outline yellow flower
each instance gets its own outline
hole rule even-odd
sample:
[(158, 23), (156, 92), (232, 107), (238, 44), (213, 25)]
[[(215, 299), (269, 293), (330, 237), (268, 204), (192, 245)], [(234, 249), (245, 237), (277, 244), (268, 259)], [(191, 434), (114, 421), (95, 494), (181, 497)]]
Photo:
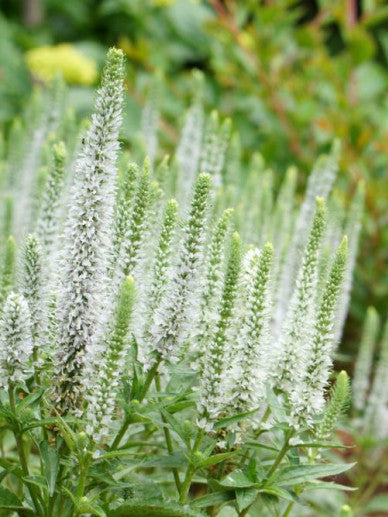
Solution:
[(94, 83), (98, 77), (97, 67), (94, 61), (86, 57), (70, 44), (64, 43), (53, 46), (44, 46), (38, 47), (27, 52), (25, 57), (28, 67), (33, 75), (37, 78), (44, 81), (50, 81), (57, 72), (61, 72), (67, 84), (78, 84), (89, 85)]
[(153, 0), (153, 5), (156, 7), (167, 7), (175, 3), (175, 0)]

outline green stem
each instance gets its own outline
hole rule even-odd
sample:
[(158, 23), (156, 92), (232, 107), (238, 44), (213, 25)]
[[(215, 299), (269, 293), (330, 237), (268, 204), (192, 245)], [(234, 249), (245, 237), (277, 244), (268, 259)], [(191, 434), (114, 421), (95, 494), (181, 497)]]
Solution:
[(80, 475), (79, 482), (77, 487), (76, 496), (79, 500), (82, 496), (83, 497), (86, 485), (88, 471), (90, 463), (90, 459), (86, 459), (85, 463), (81, 462), (80, 463)]
[(131, 418), (128, 416), (123, 422), (110, 448), (112, 450), (116, 449), (119, 445), (129, 426), (131, 422)]
[(374, 493), (378, 487), (384, 477), (385, 473), (385, 462), (383, 457), (381, 466), (379, 468), (372, 477), (370, 483), (366, 485), (365, 490), (361, 490), (356, 498), (355, 505), (356, 507), (361, 506), (361, 507), (365, 504)]
[[(57, 498), (61, 495), (56, 491), (55, 490), (53, 494), (49, 499), (47, 513), (47, 517), (52, 517)], [(60, 484), (65, 469), (63, 464), (61, 463), (59, 466), (57, 477), (57, 484), (61, 485)], [(65, 456), (66, 448), (65, 442), (62, 442), (60, 446), (59, 447), (58, 453), (60, 457), (64, 457)]]
[[(41, 385), (40, 375), (37, 369), (35, 369), (34, 372), (34, 378), (36, 387), (39, 388)], [(35, 365), (38, 364), (38, 358), (39, 360), (38, 353), (38, 349), (39, 348), (35, 347), (33, 349), (33, 360)]]
[(276, 459), (274, 463), (270, 469), (267, 475), (267, 479), (269, 479), (276, 470), (279, 465), (288, 451), (290, 447), (289, 445), (289, 441), (293, 434), (293, 431), (286, 433), (286, 438), (285, 442)]
[(267, 431), (266, 430), (265, 427), (263, 430), (262, 425), (262, 424), (266, 423), (266, 422), (271, 414), (273, 412), (272, 411), (269, 405), (268, 405), (264, 414), (261, 420), (260, 425), (254, 434), (255, 439), (257, 439), (259, 438), (261, 434), (262, 434)]
[(271, 409), (269, 405), (268, 405), (266, 410), (260, 423), (261, 424), (267, 423), (266, 422), (271, 414)]
[(283, 513), (282, 517), (287, 517), (289, 516), (292, 509), (295, 503), (294, 501), (291, 501), (287, 506), (284, 513)]
[[(146, 378), (144, 385), (138, 399), (139, 403), (144, 399), (155, 376), (158, 368), (162, 358), (158, 358), (153, 367), (149, 371)], [(111, 450), (117, 449), (119, 445), (129, 426), (131, 422), (131, 418), (129, 414), (122, 424), (111, 446)]]
[[(16, 442), (18, 455), (20, 463), (24, 476), (29, 476), (29, 470), (23, 444), (22, 435), (18, 429), (13, 431)], [(44, 514), (39, 503), (39, 498), (36, 493), (35, 488), (27, 484), (27, 488), (29, 492), (37, 513), (37, 515), (44, 515)], [(13, 412), (16, 414), (16, 408), (14, 390), (14, 385), (10, 382), (8, 391), (10, 406)]]
[(157, 372), (159, 365), (161, 361), (161, 358), (158, 358), (154, 365), (149, 371), (146, 378), (145, 383), (138, 399), (140, 403), (143, 399), (144, 399)]
[[(41, 380), (39, 372), (36, 367), (34, 371), (35, 387), (38, 391), (41, 386)], [(38, 351), (38, 347), (35, 346), (33, 349), (33, 359), (34, 365), (38, 365), (39, 358)], [(40, 397), (39, 404), (39, 415), (41, 420), (43, 420), (44, 413), (43, 404), (43, 397)], [(41, 426), (41, 431), (42, 441), (47, 441), (48, 438), (46, 430), (44, 426)], [(43, 476), (43, 462), (40, 456), (41, 472)]]
[[(166, 425), (163, 428), (167, 449), (170, 455), (173, 454), (173, 444), (170, 431)], [(176, 467), (172, 467), (172, 471), (174, 478), (176, 487), (179, 494), (181, 490), (181, 483), (178, 470)], [(161, 391), (161, 387), (160, 376), (156, 374), (155, 381), (156, 389), (159, 394)], [(167, 424), (167, 421), (161, 412), (161, 417), (164, 424)]]
[[(84, 495), (85, 490), (87, 481), (87, 477), (89, 469), (91, 462), (91, 456), (87, 453), (86, 455), (82, 454), (80, 458), (79, 464), (80, 468), (80, 475), (78, 484), (75, 496), (78, 502)], [(77, 510), (75, 516), (77, 517), (83, 514)]]
[[(179, 500), (180, 504), (186, 504), (188, 494), (190, 489), (192, 478), (196, 471), (196, 467), (191, 463), (187, 467), (186, 475), (181, 488)], [(201, 444), (203, 437), (203, 431), (201, 428), (198, 432), (196, 439), (193, 446), (191, 450), (192, 457), (198, 450)]]

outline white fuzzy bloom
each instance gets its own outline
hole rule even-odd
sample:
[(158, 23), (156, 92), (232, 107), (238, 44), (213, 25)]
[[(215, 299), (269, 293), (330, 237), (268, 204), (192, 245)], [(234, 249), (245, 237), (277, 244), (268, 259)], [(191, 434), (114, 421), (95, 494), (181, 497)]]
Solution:
[(24, 160), (21, 166), (20, 178), (19, 183), (16, 187), (16, 193), (20, 201), (19, 205), (22, 209), (15, 212), (15, 231), (17, 236), (23, 235), (26, 230), (32, 231), (31, 225), (34, 199), (32, 195), (37, 177), (37, 173), (41, 162), (43, 145), (47, 136), (56, 130), (59, 124), (62, 108), (63, 110), (64, 88), (64, 83), (60, 76), (56, 76), (49, 87), (40, 100), (40, 107), (39, 112), (32, 122), (33, 125), (26, 137), (26, 151)]
[(45, 324), (45, 313), (45, 296), (42, 249), (38, 239), (35, 234), (27, 236), (24, 247), (21, 276), (21, 291), (28, 304), (31, 318), (31, 330), (34, 346), (35, 347), (41, 346)]
[(6, 299), (0, 321), (0, 382), (3, 387), (7, 387), (12, 383), (24, 382), (31, 370), (30, 363), (30, 357), (32, 353), (32, 343), (30, 314), (26, 300), (19, 294), (11, 292)]
[(387, 388), (388, 368), (388, 321), (385, 325), (383, 335), (381, 342), (380, 354), (376, 369), (371, 391), (369, 395), (364, 416), (364, 425), (366, 432), (372, 433), (375, 436), (379, 436), (381, 432), (379, 429), (382, 424), (380, 418), (384, 411), (388, 403), (388, 392)]
[(306, 356), (314, 322), (314, 314), (317, 283), (317, 271), (319, 251), (325, 227), (325, 210), (323, 198), (317, 198), (316, 205), (317, 207), (308, 241), (298, 275), (295, 289), (289, 307), (287, 315), (279, 340), (279, 365), (277, 371), (273, 375), (275, 383), (280, 376), (280, 383), (283, 390), (287, 392), (292, 389), (299, 378)]
[(19, 175), (23, 161), (24, 142), (25, 138), (25, 132), (20, 120), (17, 117), (12, 123), (8, 137), (8, 151), (6, 157), (4, 176), (6, 179), (6, 186), (12, 191), (15, 186), (17, 187), (19, 179)]
[[(295, 221), (295, 194), (297, 179), (297, 169), (294, 167), (289, 167), (286, 172), (286, 175), (283, 181), (272, 212), (270, 224), (270, 239), (274, 246), (274, 261), (272, 271), (272, 284), (274, 295), (274, 306), (277, 307), (280, 302), (280, 289), (278, 289), (284, 266), (287, 260), (287, 254), (290, 244), (293, 228)], [(281, 317), (280, 312), (275, 309), (273, 313), (272, 331), (278, 336), (281, 325), (281, 321), (276, 321), (275, 316)]]
[(56, 374), (59, 383), (56, 387), (58, 400), (63, 409), (70, 409), (77, 391), (85, 361), (85, 354), (92, 352), (106, 305), (109, 301), (105, 295), (109, 278), (108, 271), (110, 248), (109, 233), (111, 229), (116, 177), (115, 163), (119, 147), (118, 136), (120, 127), (123, 96), (123, 58), (121, 50), (110, 49), (101, 87), (97, 93), (92, 123), (85, 137), (82, 149), (76, 164), (76, 174), (69, 211), (64, 239), (65, 247), (61, 278), (62, 282), (58, 307), (58, 351)]
[(272, 370), (274, 357), (272, 356), (269, 344), (270, 308), (270, 291), (269, 287), (270, 273), (273, 257), (273, 248), (271, 244), (267, 244), (262, 252), (257, 249), (249, 251), (249, 258), (248, 277), (245, 284), (243, 315), (235, 346), (232, 348), (231, 361), (231, 373), (226, 375), (230, 400), (230, 404), (235, 412), (251, 411), (258, 408), (265, 395), (265, 388), (264, 384), (268, 373)]
[(48, 254), (52, 253), (52, 248), (57, 236), (59, 229), (59, 206), (60, 198), (64, 185), (64, 177), (66, 154), (66, 150), (63, 141), (53, 146), (52, 151), (52, 162), (47, 180), (42, 202), (39, 212), (36, 231), (42, 245)]
[(187, 310), (190, 296), (195, 285), (195, 280), (200, 269), (200, 263), (203, 252), (203, 244), (206, 236), (205, 227), (211, 182), (210, 177), (206, 174), (201, 174), (196, 182), (191, 210), (183, 235), (177, 264), (171, 273), (171, 279), (155, 315), (154, 325), (151, 330), (152, 342), (153, 346), (163, 359), (173, 362), (177, 360), (180, 347), (185, 339), (186, 333)]
[(260, 153), (255, 153), (252, 158), (246, 185), (241, 196), (242, 203), (249, 209), (245, 211), (243, 222), (244, 234), (247, 241), (252, 243), (261, 248), (268, 241), (270, 230), (270, 224), (272, 219), (273, 203), (273, 190), (274, 180), (273, 171), (269, 169), (265, 169), (265, 162)]
[(185, 206), (188, 200), (198, 171), (204, 122), (204, 115), (202, 106), (197, 100), (189, 109), (187, 113), (185, 122), (176, 152), (176, 156), (180, 171), (178, 179), (179, 183), (178, 190), (178, 196), (181, 206)]
[(315, 199), (318, 196), (326, 200), (333, 186), (338, 170), (339, 148), (336, 142), (330, 155), (323, 155), (319, 157), (308, 180), (307, 190), (296, 220), (292, 240), (290, 245), (278, 288), (277, 305), (276, 309), (274, 330), (279, 332), (283, 320), (295, 285), (295, 281), (298, 269), (311, 226), (315, 205)]
[(343, 290), (339, 306), (339, 310), (334, 331), (336, 342), (339, 343), (342, 335), (343, 329), (348, 311), (350, 300), (353, 276), (358, 250), (359, 240), (361, 229), (361, 225), (364, 209), (365, 186), (362, 181), (358, 186), (357, 190), (353, 198), (347, 217), (347, 221), (345, 227), (345, 233), (348, 237), (349, 241), (349, 253), (348, 266), (344, 282)]
[(158, 127), (160, 115), (159, 111), (158, 102), (159, 93), (158, 90), (158, 85), (155, 80), (151, 85), (146, 102), (142, 110), (141, 125), (142, 134), (145, 142), (146, 149), (146, 153), (150, 160), (151, 164), (153, 164), (155, 160), (158, 144)]
[(141, 310), (145, 316), (145, 323), (141, 332), (143, 345), (139, 350), (140, 360), (145, 362), (150, 348), (152, 348), (150, 329), (151, 329), (155, 311), (159, 306), (162, 299), (166, 291), (168, 280), (168, 274), (171, 264), (173, 245), (175, 238), (177, 218), (178, 204), (173, 198), (167, 202), (156, 248), (153, 258), (151, 269), (148, 274), (150, 278), (150, 282), (148, 286), (144, 286), (144, 299), (143, 307), (137, 307)]
[(126, 342), (132, 311), (134, 292), (134, 282), (132, 277), (127, 277), (124, 281), (119, 294), (114, 323), (109, 334), (105, 338), (105, 346), (92, 365), (87, 366), (87, 373), (91, 377), (88, 383), (88, 388), (85, 398), (87, 402), (85, 416), (87, 422), (86, 431), (98, 443), (105, 437), (109, 435), (111, 424), (113, 420), (116, 406), (116, 399), (120, 384), (121, 378), (125, 370)]
[(317, 313), (310, 341), (304, 357), (298, 366), (297, 374), (299, 378), (294, 375), (289, 398), (291, 406), (291, 421), (295, 427), (312, 424), (314, 415), (320, 414), (325, 404), (324, 396), (332, 366), (334, 345), (333, 327), (338, 310), (338, 301), (344, 278), (347, 260), (347, 239), (346, 236), (336, 253)]
[(225, 244), (230, 224), (230, 219), (233, 213), (233, 209), (226, 209), (215, 226), (207, 254), (204, 263), (204, 272), (201, 287), (200, 313), (197, 327), (194, 331), (195, 348), (198, 356), (204, 353), (203, 346), (208, 342), (212, 335), (218, 317), (217, 310), (220, 300), (224, 274)]
[(217, 188), (222, 185), (222, 177), (221, 175), (224, 163), (227, 148), (230, 136), (231, 126), (230, 120), (228, 119), (220, 126), (218, 114), (216, 111), (213, 111), (208, 122), (205, 133), (199, 168), (201, 172), (207, 173), (213, 178), (213, 186)]
[(366, 396), (369, 388), (370, 378), (373, 360), (373, 354), (379, 328), (379, 317), (377, 312), (373, 307), (369, 307), (367, 312), (362, 334), (361, 341), (354, 370), (352, 385), (352, 402), (354, 407), (358, 410), (362, 410), (365, 408)]
[(123, 227), (123, 233), (121, 247), (118, 259), (116, 279), (119, 283), (129, 274), (134, 275), (137, 267), (141, 259), (141, 253), (144, 241), (147, 234), (150, 223), (150, 215), (149, 210), (152, 200), (151, 189), (151, 185), (149, 176), (150, 172), (150, 163), (148, 158), (144, 161), (144, 166), (140, 176), (133, 204), (132, 210), (129, 216), (127, 214), (127, 220)]
[(238, 283), (241, 265), (241, 244), (239, 236), (236, 232), (232, 239), (223, 288), (222, 295), (219, 305), (217, 319), (214, 332), (206, 346), (204, 355), (202, 359), (202, 372), (200, 386), (200, 399), (198, 405), (198, 411), (210, 421), (217, 418), (220, 414), (227, 409), (229, 401), (227, 392), (225, 388), (224, 381), (227, 374), (226, 367), (228, 359), (231, 355), (229, 351), (232, 343), (229, 337), (229, 333), (234, 321), (235, 303), (238, 290)]
[(225, 175), (226, 185), (230, 186), (234, 189), (234, 193), (236, 193), (236, 187), (238, 187), (240, 182), (241, 160), (242, 152), (241, 141), (240, 136), (238, 132), (234, 132), (231, 138), (230, 143), (225, 162)]
[(138, 166), (134, 163), (129, 163), (124, 172), (118, 190), (115, 204), (112, 243), (113, 250), (112, 255), (112, 271), (114, 271), (120, 252), (124, 236), (128, 230), (131, 218), (133, 200), (137, 185), (137, 179), (139, 172)]

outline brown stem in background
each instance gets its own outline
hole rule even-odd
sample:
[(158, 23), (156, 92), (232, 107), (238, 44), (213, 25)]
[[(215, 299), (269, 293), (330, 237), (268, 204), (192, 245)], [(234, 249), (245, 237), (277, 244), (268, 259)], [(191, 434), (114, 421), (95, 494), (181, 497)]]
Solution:
[(303, 147), (300, 141), (298, 133), (292, 125), (289, 119), (283, 102), (278, 95), (276, 85), (270, 84), (264, 71), (260, 70), (259, 64), (254, 53), (242, 44), (240, 36), (240, 31), (234, 20), (223, 3), (219, 0), (210, 0), (210, 3), (215, 10), (225, 28), (229, 30), (236, 42), (249, 58), (254, 66), (258, 78), (261, 84), (265, 89), (272, 109), (275, 113), (282, 124), (288, 139), (290, 148), (299, 160), (303, 160), (305, 156), (303, 151)]
[[(346, 9), (346, 14), (347, 16), (346, 21), (348, 30), (352, 30), (356, 26), (358, 17), (357, 6), (357, 0), (347, 0)], [(357, 101), (357, 83), (354, 69), (350, 72), (349, 80), (348, 99), (350, 105), (355, 105)]]
[(44, 16), (43, 13), (43, 6), (41, 0), (24, 0), (23, 5), (23, 23), (28, 27), (33, 28), (38, 26), (42, 24)]

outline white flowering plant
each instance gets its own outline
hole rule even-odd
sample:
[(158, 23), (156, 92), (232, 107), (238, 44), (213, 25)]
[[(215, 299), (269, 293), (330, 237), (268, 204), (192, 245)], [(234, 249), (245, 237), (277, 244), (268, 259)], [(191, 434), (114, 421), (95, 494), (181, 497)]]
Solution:
[(346, 473), (346, 483), (357, 487), (357, 490), (349, 494), (348, 501), (355, 515), (384, 514), (388, 511), (388, 500), (386, 496), (380, 489), (385, 483), (388, 475), (387, 460), (388, 438), (388, 394), (386, 385), (388, 374), (388, 323), (382, 324), (379, 316), (374, 307), (368, 307), (366, 314), (357, 357), (354, 368), (351, 395), (351, 408), (350, 417), (341, 430), (340, 435), (343, 443), (349, 447), (343, 451), (346, 460), (356, 462), (356, 466)]
[[(66, 96), (59, 78), (42, 98), (34, 98), (22, 124), (11, 131), (2, 166), (2, 193), (4, 200), (0, 335), (0, 515), (143, 517), (256, 516), (319, 515), (308, 494), (321, 490), (348, 490), (332, 478), (353, 467), (330, 454), (330, 450), (343, 447), (333, 434), (350, 397), (347, 372), (333, 373), (333, 364), (347, 310), (363, 204), (363, 184), (359, 187), (348, 210), (331, 193), (338, 167), (339, 145), (319, 158), (311, 174), (302, 204), (297, 204), (295, 168), (289, 168), (275, 197), (274, 176), (257, 153), (244, 177), (239, 174), (241, 146), (229, 120), (222, 122), (215, 111), (206, 119), (199, 92), (188, 110), (175, 155), (170, 160), (158, 149), (157, 104), (154, 94), (143, 116), (144, 147), (120, 152), (119, 138), (124, 96), (122, 51), (110, 49), (90, 124), (77, 126), (66, 106)], [(348, 511), (337, 507), (335, 515)]]

